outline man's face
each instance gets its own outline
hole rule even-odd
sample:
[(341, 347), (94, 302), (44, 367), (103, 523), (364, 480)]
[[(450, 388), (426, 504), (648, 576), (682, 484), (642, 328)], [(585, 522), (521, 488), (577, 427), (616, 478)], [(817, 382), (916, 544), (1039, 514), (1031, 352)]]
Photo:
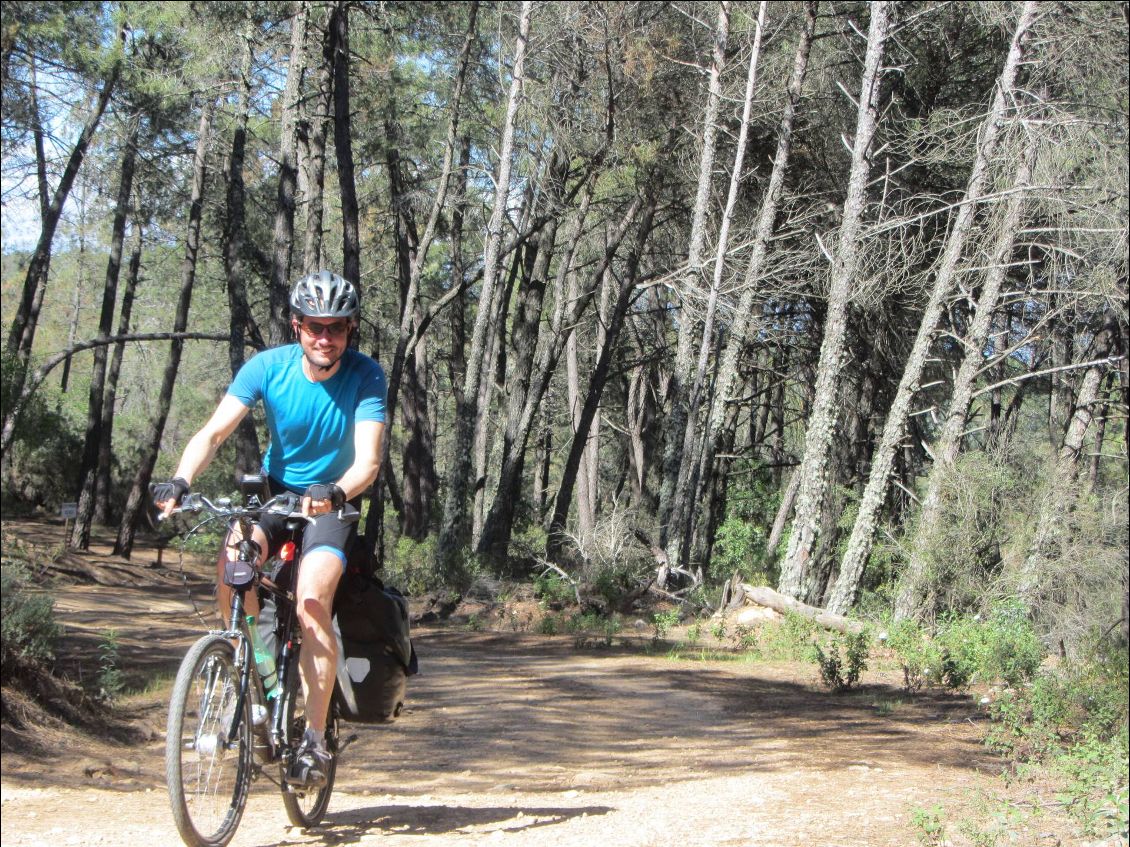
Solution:
[(315, 318), (303, 317), (301, 321), (293, 318), (292, 323), (306, 358), (314, 365), (320, 368), (331, 368), (344, 353), (349, 343), (349, 331), (352, 325), (347, 319)]

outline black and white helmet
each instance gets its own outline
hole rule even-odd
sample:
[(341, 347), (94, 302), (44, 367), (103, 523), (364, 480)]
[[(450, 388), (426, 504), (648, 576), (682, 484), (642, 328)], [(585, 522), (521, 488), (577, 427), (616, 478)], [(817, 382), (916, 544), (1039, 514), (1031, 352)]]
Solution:
[(315, 318), (345, 318), (356, 321), (359, 311), (359, 297), (354, 285), (340, 276), (327, 270), (321, 270), (299, 280), (293, 288), (290, 299), (290, 309), (298, 315)]

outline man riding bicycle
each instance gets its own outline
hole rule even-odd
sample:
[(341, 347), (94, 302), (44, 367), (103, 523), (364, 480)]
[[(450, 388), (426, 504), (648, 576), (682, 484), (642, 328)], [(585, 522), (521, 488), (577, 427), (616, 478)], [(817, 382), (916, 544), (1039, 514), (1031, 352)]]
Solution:
[[(386, 379), (380, 364), (348, 346), (359, 321), (359, 298), (355, 285), (326, 269), (298, 280), (290, 296), (291, 324), (296, 343), (260, 352), (241, 368), (209, 421), (188, 442), (172, 480), (154, 486), (154, 501), (167, 517), (253, 406), (262, 400), (271, 439), (262, 464), (273, 496), (287, 491), (301, 496), (302, 515), (317, 517), (304, 531), (302, 556), (295, 593), (304, 642), (299, 659), (305, 696), (307, 729), (288, 780), (312, 785), (324, 781), (329, 757), (324, 735), (336, 675), (337, 649), (332, 624), (333, 599), (356, 533), (356, 522), (341, 520), (340, 509), (373, 485), (379, 471), (385, 425)], [(281, 538), (286, 521), (272, 517), (263, 520), (252, 532), (262, 563)], [(223, 582), (224, 562), (236, 559), (238, 538), (229, 537), (218, 565), (218, 602), (222, 617), (230, 610), (231, 590)], [(247, 595), (247, 614), (258, 614), (258, 599), (253, 592)]]

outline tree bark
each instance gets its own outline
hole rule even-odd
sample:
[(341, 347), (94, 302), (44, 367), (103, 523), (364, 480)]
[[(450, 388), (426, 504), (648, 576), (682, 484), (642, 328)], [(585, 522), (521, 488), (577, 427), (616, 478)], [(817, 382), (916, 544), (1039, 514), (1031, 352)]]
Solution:
[[(742, 291), (732, 321), (728, 338), (717, 369), (717, 382), (705, 425), (708, 449), (712, 455), (717, 453), (726, 403), (732, 399), (734, 385), (737, 378), (739, 360), (746, 346), (754, 303), (759, 291), (759, 284), (782, 195), (791, 152), (793, 127), (802, 92), (815, 31), (817, 3), (811, 1), (804, 4), (804, 18), (786, 91), (784, 109), (777, 131), (777, 143), (770, 177), (756, 222), (750, 258), (744, 275)], [(783, 432), (783, 417), (779, 426)]]
[(349, 5), (347, 0), (337, 0), (331, 19), (334, 77), (334, 138), (341, 203), (343, 248), (343, 266), (341, 275), (359, 287), (361, 282), (360, 262), (359, 211), (356, 191), (352, 145), (349, 74)]
[[(308, 4), (304, 0), (295, 0), (291, 29), (291, 49), (282, 104), (275, 217), (274, 222), (271, 273), (269, 292), (270, 322), (268, 329), (269, 345), (276, 346), (284, 343), (291, 337), (289, 299), (292, 252), (294, 237), (295, 195), (297, 179), (296, 132), (300, 85), (305, 65), (305, 36)], [(357, 277), (345, 276), (352, 281), (359, 282)]]
[[(254, 51), (253, 22), (250, 15), (244, 37), (244, 49), (232, 142), (226, 170), (226, 214), (223, 235), (223, 253), (229, 311), (230, 341), (228, 347), (229, 364), (233, 378), (245, 362), (245, 348), (248, 335), (259, 350), (265, 346), (248, 303), (244, 259), (246, 234), (245, 217), (245, 187), (243, 177), (252, 80), (251, 74)], [(240, 422), (233, 439), (236, 452), (236, 470), (238, 474), (258, 472), (262, 462), (253, 415), (248, 415)]]
[(1036, 610), (1046, 589), (1055, 587), (1045, 584), (1045, 565), (1056, 560), (1067, 532), (1065, 522), (1083, 493), (1078, 484), (1082, 463), (1084, 440), (1100, 398), (1101, 385), (1111, 364), (1107, 358), (1114, 349), (1125, 347), (1118, 319), (1108, 313), (1103, 327), (1095, 338), (1091, 353), (1095, 363), (1085, 370), (1077, 390), (1074, 409), (1067, 422), (1063, 439), (1058, 451), (1049, 489), (1043, 498), (1034, 538), (1029, 553), (1020, 568), (1017, 581), (1017, 596), (1027, 609)]
[(306, 211), (303, 257), (303, 274), (308, 275), (316, 272), (322, 268), (324, 189), (327, 132), (329, 128), (333, 98), (333, 69), (332, 32), (328, 25), (322, 33), (322, 59), (318, 72), (316, 96), (312, 97), (308, 109), (296, 128), (296, 136), (303, 147), (304, 156), (305, 190), (304, 200)]
[(697, 326), (690, 305), (700, 286), (699, 280), (702, 270), (702, 254), (705, 241), (706, 221), (711, 192), (719, 113), (722, 99), (721, 75), (725, 65), (730, 15), (730, 2), (719, 2), (703, 125), (702, 148), (700, 154), (695, 202), (693, 207), (686, 268), (679, 282), (680, 315), (675, 356), (669, 384), (669, 409), (663, 461), (663, 472), (659, 503), (660, 545), (666, 548), (682, 460), (683, 441), (688, 419), (689, 385), (688, 376), (692, 369), (693, 343)]
[(540, 334), (533, 372), (519, 420), (507, 422), (506, 449), (501, 459), (496, 496), (485, 521), (479, 549), (497, 562), (504, 559), (512, 533), (516, 502), (520, 493), (521, 473), (528, 436), (536, 416), (545, 412), (546, 398), (554, 370), (563, 351), (568, 334), (564, 328), (576, 325), (592, 301), (598, 286), (627, 232), (640, 210), (643, 201), (637, 197), (625, 213), (608, 242), (602, 259), (590, 274), (588, 284), (579, 289), (572, 284), (564, 295), (566, 277), (573, 275), (573, 258), (587, 214), (590, 194), (586, 191), (577, 214), (573, 237), (567, 240), (567, 247), (559, 263), (554, 285), (554, 311), (547, 331)]
[(645, 243), (651, 232), (656, 200), (649, 197), (644, 207), (635, 243), (627, 259), (616, 300), (611, 313), (605, 338), (589, 381), (586, 397), (563, 471), (548, 532), (547, 557), (554, 561), (559, 559), (563, 548), (567, 520), (578, 468), (588, 437), (590, 426), (597, 412), (609, 372), (611, 361), (638, 278), (639, 266)]
[(830, 453), (837, 422), (838, 404), (838, 378), (844, 358), (848, 308), (855, 284), (870, 168), (869, 150), (876, 130), (881, 62), (890, 26), (891, 3), (877, 2), (870, 5), (871, 14), (852, 154), (849, 184), (830, 274), (824, 333), (817, 370), (813, 404), (806, 432), (795, 517), (786, 556), (782, 564), (778, 588), (781, 593), (799, 599), (812, 599), (816, 589), (809, 566), (818, 542), (828, 489)]
[(767, 3), (763, 0), (760, 4), (745, 86), (742, 113), (727, 197), (718, 236), (697, 361), (694, 370), (683, 375), (690, 383), (678, 474), (676, 478), (669, 523), (667, 552), (669, 563), (688, 567), (697, 510), (694, 505), (700, 503), (700, 484), (710, 459), (705, 449), (696, 449), (700, 444), (698, 413), (706, 380), (710, 354), (715, 344), (714, 322), (729, 243), (729, 234), (743, 176), (744, 162)]
[[(134, 537), (144, 498), (148, 496), (148, 487), (161, 445), (164, 429), (170, 408), (183, 348), (183, 339), (173, 338), (151, 426), (151, 437), (144, 447), (126, 503), (114, 549), (115, 554), (128, 558), (131, 554)], [(173, 325), (173, 333), (183, 333), (187, 325), (201, 242), (201, 228), (207, 172), (207, 154), (216, 103), (209, 101), (202, 110), (198, 130), (193, 166), (191, 197), (186, 230), (185, 251), (181, 266), (181, 285)]]
[[(949, 232), (934, 285), (920, 324), (872, 461), (872, 467), (829, 606), (832, 611), (843, 613), (851, 606), (871, 548), (878, 515), (885, 500), (896, 453), (904, 435), (912, 399), (917, 392), (936, 329), (954, 287), (965, 245), (974, 225), (974, 215), (989, 178), (991, 163), (1013, 99), (1013, 91), (1023, 55), (1024, 41), (1035, 15), (1035, 2), (1029, 2), (1023, 7), (983, 130), (962, 203)], [(996, 298), (1011, 254), (1012, 240), (1018, 229), (1022, 192), (1015, 193), (1007, 206), (995, 260), (997, 276), (990, 274), (986, 287), (992, 298), (985, 307), (970, 342), (979, 357), (987, 337)], [(959, 419), (950, 424), (951, 449), (956, 450), (971, 397), (972, 375), (962, 393), (951, 400), (951, 416), (956, 412)], [(1028, 181), (1030, 164), (1024, 161), (1017, 172), (1014, 187), (1023, 189)], [(896, 615), (906, 615), (911, 601), (900, 592), (900, 600), (896, 601)], [(923, 569), (912, 558), (908, 573)], [(960, 427), (956, 435), (951, 430)]]
[(499, 167), (491, 217), (488, 223), (485, 243), (483, 279), (462, 392), (462, 401), (456, 411), (454, 446), (442, 527), (437, 545), (437, 565), (447, 581), (458, 584), (466, 576), (458, 553), (468, 538), (467, 502), (470, 487), (471, 457), (476, 421), (480, 413), (478, 399), (488, 341), (487, 334), (498, 273), (503, 220), (510, 184), (515, 119), (522, 94), (525, 73), (524, 69), (532, 9), (532, 0), (523, 0), (509, 93), (500, 146)]
[(797, 614), (812, 620), (821, 627), (847, 634), (857, 634), (863, 631), (865, 627), (863, 623), (805, 604), (765, 586), (751, 586), (742, 582), (740, 586), (742, 594), (756, 604), (770, 608), (782, 614)]
[[(114, 344), (106, 382), (107, 386), (103, 404), (101, 425), (102, 435), (99, 446), (98, 467), (95, 488), (93, 522), (103, 526), (110, 521), (112, 495), (112, 446), (113, 422), (116, 405), (117, 388), (125, 347), (125, 341), (119, 341)], [(135, 219), (136, 240), (130, 258), (119, 318), (118, 336), (126, 336), (129, 332), (133, 303), (139, 280), (143, 242), (141, 225)]]
[[(424, 317), (419, 302), (420, 278), (441, 214), (446, 204), (458, 145), (460, 157), (460, 173), (456, 191), (461, 199), (466, 191), (466, 168), (470, 153), (468, 140), (459, 141), (462, 104), (472, 47), (475, 41), (478, 0), (469, 5), (468, 21), (448, 110), (449, 114), (444, 153), (437, 188), (422, 235), (418, 235), (409, 205), (400, 186), (399, 156), (391, 139), (395, 136), (392, 125), (385, 126), (390, 140), (390, 185), (397, 222), (397, 250), (401, 300), (399, 329), (388, 390), (388, 412), (396, 408), (401, 382), (406, 371), (416, 407), (405, 411), (406, 427), (411, 420), (409, 442), (405, 449), (405, 492), (411, 491), (412, 497), (405, 496), (406, 507), (414, 513), (409, 516), (402, 515), (402, 529), (412, 537), (422, 538), (428, 532), (427, 517), (431, 510), (430, 501), (438, 487), (434, 462), (434, 438), (424, 431), (430, 420), (424, 387), (426, 362), (417, 358), (414, 350), (423, 331)], [(463, 212), (459, 207), (453, 228), (461, 242)], [(458, 290), (463, 284), (461, 269), (457, 276), (453, 272), (453, 289)], [(461, 266), (462, 256), (452, 258), (453, 266)], [(460, 309), (460, 334), (462, 313)]]
[[(85, 551), (89, 544), (91, 523), (94, 517), (100, 454), (105, 450), (107, 467), (106, 474), (108, 481), (110, 445), (102, 446), (103, 438), (110, 438), (110, 432), (103, 430), (104, 423), (112, 423), (113, 408), (109, 408), (109, 419), (104, 418), (103, 409), (108, 392), (113, 402), (116, 391), (116, 384), (109, 393), (106, 388), (108, 348), (104, 346), (95, 349), (87, 412), (88, 416), (79, 476), (82, 481), (78, 495), (78, 511), (72, 535), (71, 547)], [(124, 246), (126, 223), (129, 214), (140, 127), (140, 115), (135, 113), (127, 120), (127, 131), (122, 150), (118, 191), (111, 229), (110, 254), (108, 259), (98, 330), (99, 337), (110, 337), (113, 333), (113, 326)]]
[[(901, 618), (917, 616), (923, 611), (920, 607), (924, 593), (923, 582), (928, 569), (924, 544), (933, 534), (940, 518), (941, 491), (944, 478), (950, 472), (960, 453), (977, 375), (984, 368), (984, 353), (1002, 284), (1006, 276), (1013, 247), (1020, 225), (1020, 216), (1024, 195), (1017, 192), (1008, 201), (996, 247), (977, 302), (975, 316), (964, 342), (965, 355), (955, 377), (948, 412), (938, 440), (933, 449), (934, 461), (917, 523), (917, 533), (922, 540), (916, 539), (896, 600), (896, 615)], [(1032, 146), (1021, 162), (1014, 185), (1018, 188), (1026, 186), (1029, 181), (1035, 150)]]

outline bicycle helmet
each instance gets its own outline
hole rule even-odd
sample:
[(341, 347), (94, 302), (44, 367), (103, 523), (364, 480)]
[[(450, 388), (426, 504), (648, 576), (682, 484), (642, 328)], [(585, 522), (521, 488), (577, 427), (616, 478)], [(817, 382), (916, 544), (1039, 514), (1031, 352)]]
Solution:
[(359, 295), (354, 285), (340, 276), (327, 270), (321, 270), (299, 280), (294, 286), (290, 299), (290, 308), (297, 315), (315, 318), (345, 318), (356, 321), (359, 311)]

